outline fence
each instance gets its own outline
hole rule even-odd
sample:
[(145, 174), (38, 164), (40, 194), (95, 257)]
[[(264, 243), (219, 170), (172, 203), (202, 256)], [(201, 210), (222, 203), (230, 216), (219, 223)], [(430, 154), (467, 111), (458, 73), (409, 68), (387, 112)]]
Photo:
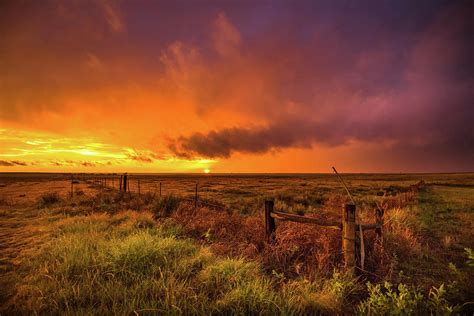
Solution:
[[(267, 200), (265, 203), (265, 221), (266, 237), (268, 242), (274, 243), (276, 239), (276, 220), (285, 221), (289, 221), (308, 224), (312, 224), (325, 227), (332, 229), (342, 230), (342, 245), (345, 268), (352, 271), (356, 268), (364, 269), (365, 251), (363, 231), (373, 229), (375, 230), (378, 240), (382, 240), (382, 231), (384, 220), (384, 213), (383, 209), (376, 209), (375, 214), (375, 223), (367, 224), (356, 223), (356, 206), (353, 204), (347, 204), (343, 205), (341, 222), (325, 221), (315, 218), (280, 212), (274, 210), (274, 200)], [(356, 266), (357, 232), (359, 232), (359, 241), (361, 254), (360, 259), (359, 266)]]
[[(365, 261), (365, 249), (363, 232), (367, 230), (375, 230), (377, 241), (380, 242), (383, 236), (384, 214), (383, 208), (379, 205), (375, 212), (375, 223), (356, 223), (357, 211), (355, 204), (345, 204), (342, 208), (342, 218), (340, 222), (323, 220), (315, 218), (282, 212), (274, 210), (274, 203), (272, 199), (265, 202), (265, 222), (266, 238), (269, 243), (274, 243), (276, 239), (276, 220), (281, 221), (288, 221), (308, 224), (312, 224), (332, 229), (341, 230), (343, 256), (346, 269), (354, 271), (357, 268), (363, 270)], [(118, 177), (118, 175), (113, 175), (86, 177), (81, 178), (85, 182), (92, 183), (98, 186), (100, 190), (108, 188), (130, 193), (130, 176), (126, 173)], [(393, 202), (407, 202), (413, 199), (420, 188), (424, 186), (424, 182), (421, 181), (393, 197)], [(194, 208), (197, 209), (199, 205), (221, 210), (232, 211), (223, 205), (218, 205), (199, 199), (198, 190), (198, 183), (195, 183), (194, 194), (194, 198), (182, 198), (185, 200), (194, 203)], [(136, 193), (141, 194), (141, 186), (140, 179), (136, 179)], [(74, 194), (74, 184), (78, 182), (71, 176), (71, 198)], [(162, 183), (160, 180), (159, 185), (159, 196), (162, 197)], [(357, 263), (356, 256), (357, 250), (360, 250), (360, 259)], [(382, 206), (386, 208), (391, 208), (390, 204)], [(117, 184), (114, 183), (117, 178)]]
[[(116, 189), (121, 192), (131, 192), (130, 184), (131, 182), (129, 177), (127, 173), (119, 176), (117, 175), (90, 176), (86, 175), (81, 175), (71, 176), (71, 182), (70, 193), (71, 197), (74, 196), (74, 184), (77, 184), (81, 181), (92, 184), (97, 186), (99, 190), (108, 189)], [(141, 184), (140, 179), (136, 179), (136, 193), (141, 194)], [(162, 184), (159, 181), (159, 194), (161, 197), (162, 187), (161, 189)]]
[[(103, 175), (99, 176), (95, 175), (94, 176), (82, 175), (71, 176), (70, 196), (74, 197), (74, 185), (79, 183), (81, 181), (95, 185), (100, 190), (117, 190), (124, 193), (132, 194), (130, 177), (126, 172), (122, 175)], [(194, 193), (192, 198), (181, 197), (180, 199), (193, 203), (195, 210), (199, 206), (205, 206), (211, 208), (229, 212), (231, 211), (228, 207), (209, 202), (199, 197), (199, 186), (197, 182), (194, 185)], [(141, 187), (141, 182), (140, 177), (134, 180), (136, 185), (133, 193), (138, 193), (139, 196), (142, 192)], [(156, 190), (160, 198), (162, 195), (162, 183), (160, 180), (156, 189)]]

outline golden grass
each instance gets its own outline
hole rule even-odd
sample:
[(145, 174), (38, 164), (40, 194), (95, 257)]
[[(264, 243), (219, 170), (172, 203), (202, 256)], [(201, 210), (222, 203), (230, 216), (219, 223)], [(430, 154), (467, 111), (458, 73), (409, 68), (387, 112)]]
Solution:
[[(321, 218), (340, 220), (341, 206), (348, 199), (336, 189), (336, 182), (322, 178), (261, 177), (219, 178), (217, 183), (202, 183), (201, 198), (208, 197), (213, 204), (222, 203), (229, 211), (205, 207), (194, 209), (193, 204), (167, 195), (161, 198), (152, 192), (144, 194), (121, 194), (108, 190), (100, 192), (97, 187), (87, 188), (84, 194), (67, 197), (67, 189), (59, 190), (57, 180), (50, 185), (46, 182), (31, 182), (28, 187), (28, 201), (18, 197), (22, 187), (11, 183), (0, 189), (10, 192), (6, 198), (0, 199), (1, 255), (1, 313), (25, 312), (83, 314), (150, 312), (159, 313), (232, 313), (293, 314), (354, 312), (354, 307), (367, 297), (388, 302), (382, 293), (369, 293), (364, 281), (404, 283), (410, 293), (420, 292), (428, 299), (430, 287), (446, 283), (443, 306), (433, 307), (416, 301), (416, 307), (426, 311), (446, 308), (450, 304), (466, 302), (474, 291), (469, 279), (473, 269), (467, 265), (464, 248), (474, 248), (472, 200), (469, 196), (472, 178), (438, 176), (432, 179), (420, 193), (410, 199), (378, 194), (385, 189), (391, 192), (403, 192), (404, 188), (418, 182), (419, 177), (355, 176), (348, 180), (358, 203), (360, 222), (372, 222), (376, 202), (386, 207), (383, 242), (377, 241), (373, 232), (365, 232), (366, 258), (366, 272), (360, 272), (357, 280), (342, 273), (341, 232), (311, 225), (294, 223), (277, 223), (276, 244), (267, 244), (264, 237), (263, 202), (267, 197), (276, 199), (276, 205), (284, 211), (307, 214), (312, 213)], [(177, 189), (185, 189), (191, 182), (190, 178), (178, 179)], [(59, 198), (44, 194), (59, 191)], [(225, 181), (237, 186), (231, 190)]]

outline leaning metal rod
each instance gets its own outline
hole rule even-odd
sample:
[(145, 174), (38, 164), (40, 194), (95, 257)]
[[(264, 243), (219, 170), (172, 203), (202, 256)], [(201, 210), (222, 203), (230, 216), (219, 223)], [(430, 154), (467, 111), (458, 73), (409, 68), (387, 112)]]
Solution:
[(351, 200), (354, 205), (356, 204), (354, 200), (345, 183), (338, 173), (336, 169), (334, 168), (336, 167), (332, 167), (332, 168), (337, 176), (344, 187)]
[[(361, 258), (360, 256), (361, 262), (361, 270), (364, 271), (365, 261), (365, 252), (364, 237), (363, 233), (362, 226), (359, 224), (360, 244), (360, 252)], [(345, 183), (338, 173), (334, 166), (332, 168), (337, 176), (344, 187), (351, 200), (354, 205), (356, 204), (354, 200)]]

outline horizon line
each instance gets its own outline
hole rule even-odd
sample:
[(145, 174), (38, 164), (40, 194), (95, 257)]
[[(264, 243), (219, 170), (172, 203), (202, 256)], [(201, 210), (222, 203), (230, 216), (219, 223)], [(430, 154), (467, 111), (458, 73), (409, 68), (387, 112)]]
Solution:
[[(0, 174), (90, 174), (113, 175), (117, 174), (142, 175), (201, 175), (205, 176), (222, 175), (327, 175), (336, 174), (333, 172), (214, 172), (210, 173), (196, 172), (72, 172), (50, 171), (0, 171)], [(463, 171), (441, 172), (341, 172), (337, 171), (341, 174), (378, 175), (376, 174), (391, 175), (415, 175), (424, 174), (428, 175), (433, 174), (474, 174), (474, 171)]]

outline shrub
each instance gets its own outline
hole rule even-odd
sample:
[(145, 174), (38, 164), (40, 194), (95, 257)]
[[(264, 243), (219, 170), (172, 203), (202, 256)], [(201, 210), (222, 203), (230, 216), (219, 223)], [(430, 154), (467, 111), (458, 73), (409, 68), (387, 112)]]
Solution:
[(214, 309), (217, 314), (232, 315), (247, 315), (251, 314), (268, 315), (275, 315), (279, 313), (278, 301), (278, 297), (272, 289), (271, 282), (267, 279), (260, 277), (240, 284), (236, 286), (231, 290), (224, 294), (223, 297), (216, 301)]
[(141, 197), (142, 196), (135, 195), (134, 194), (126, 204), (125, 202), (125, 207), (128, 209), (137, 210), (141, 210), (146, 205)]
[(283, 272), (287, 277), (295, 277), (303, 275), (310, 277), (323, 274), (331, 276), (333, 272), (333, 267), (339, 263), (341, 258), (341, 251), (340, 232), (333, 230), (326, 230), (324, 234), (317, 230), (311, 225), (302, 225), (298, 223), (283, 222), (277, 226), (277, 239), (275, 244), (271, 245), (266, 245), (261, 256), (264, 267), (269, 271), (274, 270), (279, 273)]
[(278, 211), (285, 212), (289, 212), (289, 208), (288, 204), (284, 201), (280, 200), (276, 200), (274, 204), (274, 209)]
[(145, 193), (141, 195), (142, 200), (144, 204), (148, 205), (153, 203), (155, 200), (155, 198), (156, 194), (151, 192), (145, 192)]
[(260, 218), (252, 216), (244, 216), (234, 213), (230, 214), (222, 211), (201, 207), (195, 210), (193, 206), (184, 204), (179, 210), (173, 213), (171, 217), (174, 221), (181, 224), (186, 235), (199, 239), (203, 239), (212, 244), (212, 249), (216, 254), (228, 256), (229, 255), (234, 256), (255, 257), (259, 249), (264, 248), (264, 229), (263, 224)]
[(459, 306), (451, 306), (446, 299), (446, 290), (443, 283), (437, 288), (433, 286), (430, 290), (428, 297), (427, 306), (431, 313), (437, 315), (448, 315), (453, 313), (457, 313), (459, 310)]
[(348, 302), (350, 296), (359, 292), (359, 287), (355, 279), (349, 274), (344, 274), (334, 271), (332, 277), (327, 279), (323, 279), (311, 282), (305, 279), (295, 281), (291, 281), (283, 286), (283, 292), (290, 309), (299, 314), (308, 314), (317, 311), (330, 314), (341, 313), (345, 304)]
[(220, 314), (237, 314), (242, 315), (255, 313), (262, 314), (274, 314), (278, 311), (277, 302), (277, 294), (273, 291), (271, 281), (262, 274), (259, 267), (256, 263), (248, 262), (242, 259), (232, 259), (228, 258), (219, 260), (208, 266), (198, 274), (198, 279), (202, 285), (203, 289), (211, 299), (216, 300), (213, 308), (214, 312)]
[(397, 289), (394, 289), (389, 282), (385, 282), (382, 288), (382, 284), (373, 285), (369, 282), (367, 285), (369, 296), (366, 300), (360, 303), (357, 310), (362, 314), (367, 315), (379, 315), (398, 314), (407, 315), (419, 313), (420, 306), (423, 299), (423, 294), (415, 290), (409, 290), (407, 286), (401, 283), (399, 284)]
[(171, 314), (202, 314), (202, 305), (207, 299), (189, 285), (188, 277), (199, 272), (210, 255), (189, 241), (164, 236), (169, 232), (159, 229), (133, 229), (135, 218), (132, 212), (125, 212), (112, 216), (106, 214), (69, 218), (57, 223), (60, 230), (56, 239), (42, 249), (42, 254), (30, 263), (30, 268), (38, 273), (31, 274), (26, 280), (27, 284), (16, 296), (16, 310), (23, 310), (25, 306), (39, 314), (87, 314), (91, 315), (116, 314), (131, 314), (136, 310), (165, 311)]
[(155, 222), (152, 217), (153, 216), (149, 216), (150, 213), (148, 212), (146, 213), (142, 213), (134, 219), (133, 224), (133, 228), (142, 229), (152, 228), (155, 226)]
[(165, 196), (159, 199), (155, 204), (153, 208), (153, 212), (154, 212), (156, 217), (162, 217), (171, 215), (171, 213), (177, 210), (180, 205), (181, 201), (182, 200), (178, 197), (173, 195), (165, 195)]
[[(386, 211), (386, 220), (384, 228), (383, 243), (375, 245), (373, 255), (367, 258), (367, 263), (377, 274), (384, 275), (389, 277), (395, 271), (415, 269), (415, 262), (422, 259), (423, 253), (426, 249), (422, 247), (422, 238), (416, 226), (413, 222), (413, 214), (406, 208), (395, 208)], [(400, 258), (407, 258), (401, 261)], [(405, 280), (396, 280), (400, 282)]]
[(95, 236), (99, 233), (106, 232), (110, 227), (108, 215), (101, 213), (103, 214), (96, 214), (88, 216), (80, 216), (68, 217), (59, 221), (55, 225), (55, 233), (60, 236), (64, 235), (77, 234), (85, 234), (83, 235), (91, 234)]
[(207, 267), (200, 273), (199, 278), (211, 296), (220, 296), (221, 294), (233, 289), (243, 283), (253, 280), (259, 276), (259, 270), (255, 263), (246, 262), (242, 259), (223, 259)]
[(469, 267), (474, 267), (474, 253), (472, 249), (468, 248), (464, 248), (466, 254), (468, 259), (466, 262)]
[(110, 250), (110, 261), (115, 272), (118, 276), (123, 271), (127, 273), (146, 275), (160, 267), (167, 270), (172, 270), (178, 264), (178, 260), (192, 255), (197, 251), (196, 247), (186, 240), (178, 240), (172, 237), (160, 237), (151, 235), (148, 231), (134, 233), (116, 242), (111, 242), (112, 246)]
[(39, 201), (38, 200), (39, 207), (45, 207), (50, 206), (57, 203), (62, 201), (61, 197), (60, 196), (57, 192), (48, 192), (50, 193), (46, 193), (40, 196)]
[[(195, 278), (202, 270), (206, 266), (213, 263), (215, 261), (215, 257), (208, 248), (200, 248), (191, 256), (183, 257), (179, 260), (179, 264), (176, 265), (173, 270), (175, 276), (179, 279), (188, 279)], [(199, 283), (200, 287), (203, 284)]]
[(369, 297), (358, 305), (358, 312), (364, 315), (410, 315), (414, 314), (425, 315), (448, 315), (457, 312), (459, 308), (456, 306), (450, 306), (445, 297), (446, 291), (442, 283), (439, 288), (432, 287), (427, 298), (417, 289), (411, 288), (401, 282), (396, 289), (389, 282), (385, 282), (382, 288), (382, 284), (373, 285), (369, 282), (367, 286)]

